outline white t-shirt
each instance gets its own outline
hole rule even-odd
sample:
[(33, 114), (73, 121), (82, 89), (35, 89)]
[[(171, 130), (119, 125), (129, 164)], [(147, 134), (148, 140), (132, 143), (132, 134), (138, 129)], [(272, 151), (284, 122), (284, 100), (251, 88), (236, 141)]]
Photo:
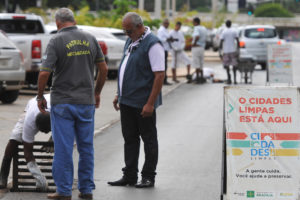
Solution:
[[(164, 49), (160, 43), (156, 43), (150, 48), (148, 54), (152, 71), (154, 72), (161, 71), (165, 71), (165, 56)], [(127, 63), (128, 59), (130, 56), (130, 52), (128, 52), (128, 49), (129, 49), (139, 44), (138, 40), (130, 44), (127, 50), (127, 53), (124, 58), (121, 66), (120, 69), (119, 81), (120, 95), (122, 95), (122, 89), (123, 79)], [(148, 26), (147, 28), (148, 30), (147, 31), (143, 38), (143, 39), (147, 37), (151, 32), (150, 28)]]
[(199, 38), (197, 42), (195, 43), (198, 45), (204, 48), (206, 43), (206, 39), (207, 31), (205, 27), (200, 25), (198, 25), (194, 27), (194, 30), (192, 35), (193, 37), (192, 44), (194, 44), (194, 42), (197, 36), (199, 36)]
[(159, 38), (163, 45), (165, 51), (169, 51), (170, 50), (170, 46), (168, 42), (167, 41), (168, 38), (170, 38), (170, 35), (168, 29), (167, 30), (164, 26), (160, 26), (159, 30), (158, 28), (157, 37)]
[(226, 28), (222, 33), (220, 39), (223, 40), (223, 53), (231, 53), (236, 52), (236, 49), (237, 45), (235, 41), (236, 41), (236, 38), (238, 38), (238, 33), (232, 28)]
[[(26, 114), (25, 115), (24, 124), (23, 122), (22, 140), (28, 143), (33, 143), (35, 135), (38, 133), (38, 130), (35, 123), (36, 116), (40, 113), (40, 111), (37, 105), (36, 97), (30, 99), (27, 104), (25, 110)], [(44, 96), (47, 102), (47, 108), (46, 110), (50, 112), (50, 94), (49, 94), (44, 95)]]
[(172, 30), (170, 34), (170, 38), (171, 37), (174, 39), (178, 39), (178, 41), (175, 41), (171, 43), (171, 45), (172, 49), (176, 51), (183, 50), (185, 45), (185, 39), (183, 33), (180, 31), (178, 31)]

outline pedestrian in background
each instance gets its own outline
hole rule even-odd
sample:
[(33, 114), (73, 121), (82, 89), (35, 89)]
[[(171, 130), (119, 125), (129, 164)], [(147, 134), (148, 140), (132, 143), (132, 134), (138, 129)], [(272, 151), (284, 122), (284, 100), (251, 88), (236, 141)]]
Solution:
[[(125, 143), (124, 148), (125, 162), (125, 166), (122, 170), (124, 176), (119, 180), (107, 183), (113, 186), (119, 186), (134, 185), (138, 188), (142, 188), (153, 187), (155, 183), (156, 169), (158, 158), (158, 147), (156, 121), (156, 109), (162, 102), (161, 90), (163, 83), (165, 74), (164, 59), (164, 50), (158, 38), (151, 32), (149, 27), (145, 27), (141, 18), (137, 13), (129, 12), (123, 18), (122, 24), (124, 31), (129, 37), (125, 45), (124, 52), (124, 57), (119, 69), (118, 84), (118, 93), (113, 101), (114, 109), (119, 110), (120, 108), (122, 132)], [(144, 141), (145, 161), (141, 173), (142, 179), (137, 185), (138, 173), (138, 165), (140, 145), (140, 138)]]
[(24, 113), (21, 114), (14, 128), (11, 133), (9, 142), (7, 144), (2, 162), (0, 174), (0, 189), (6, 188), (12, 159), (15, 153), (17, 153), (18, 144), (23, 142), (24, 148), (24, 156), (27, 164), (27, 168), (36, 180), (36, 188), (39, 190), (46, 191), (48, 185), (47, 181), (45, 177), (41, 172), (37, 164), (33, 155), (33, 144), (35, 136), (39, 131), (46, 133), (48, 133), (51, 131), (50, 112), (49, 114), (50, 104), (50, 95), (48, 94), (44, 96), (48, 102), (48, 107), (47, 112), (43, 113), (40, 112), (36, 102), (36, 97), (29, 100), (25, 108)]
[(177, 83), (180, 82), (177, 80), (176, 69), (178, 67), (178, 63), (183, 62), (187, 67), (187, 73), (186, 78), (187, 76), (188, 81), (191, 80), (190, 70), (191, 62), (189, 58), (187, 56), (184, 51), (185, 43), (185, 39), (183, 34), (180, 30), (182, 25), (181, 22), (177, 22), (175, 26), (174, 30), (171, 31), (170, 36), (170, 37), (175, 41), (171, 43), (172, 64), (172, 73), (173, 81)]
[(167, 77), (168, 59), (168, 53), (170, 50), (170, 42), (172, 42), (172, 40), (169, 33), (168, 29), (169, 25), (169, 20), (164, 18), (163, 23), (158, 30), (157, 35), (157, 36), (163, 45), (165, 58), (165, 72), (164, 85), (170, 85), (172, 84), (167, 81)]
[(231, 26), (232, 22), (228, 19), (226, 22), (226, 28), (222, 33), (220, 37), (221, 41), (220, 42), (220, 48), (223, 52), (223, 55), (219, 50), (219, 54), (223, 62), (223, 65), (227, 72), (227, 84), (232, 84), (230, 70), (230, 66), (231, 64), (233, 68), (233, 72), (234, 84), (237, 84), (236, 77), (236, 73), (238, 65), (239, 49), (239, 40), (237, 31), (232, 28)]
[[(53, 79), (51, 91), (51, 125), (55, 151), (53, 162), (53, 176), (57, 189), (56, 193), (47, 195), (49, 199), (71, 199), (73, 179), (73, 161), (72, 157), (73, 151), (74, 139), (76, 140), (77, 148), (79, 153), (78, 180), (79, 197), (85, 199), (93, 199), (92, 191), (95, 187), (94, 180), (94, 151), (93, 147), (94, 125), (94, 119), (95, 107), (98, 108), (100, 103), (100, 94), (106, 78), (107, 72), (107, 68), (102, 51), (95, 37), (78, 29), (75, 22), (73, 12), (67, 8), (60, 8), (55, 14), (56, 23), (58, 32), (49, 42), (40, 72), (38, 82), (38, 106), (41, 112), (45, 112), (47, 102), (43, 95), (45, 87), (51, 72), (53, 71)], [(94, 79), (95, 63), (99, 71), (96, 82), (96, 86), (94, 88)]]
[(202, 72), (204, 61), (204, 55), (206, 40), (207, 31), (205, 27), (200, 25), (200, 18), (196, 17), (193, 20), (194, 30), (192, 36), (193, 36), (192, 45), (192, 65), (196, 70), (196, 74), (197, 78), (196, 79), (196, 83), (201, 83), (205, 82), (205, 79), (203, 77), (203, 70)]

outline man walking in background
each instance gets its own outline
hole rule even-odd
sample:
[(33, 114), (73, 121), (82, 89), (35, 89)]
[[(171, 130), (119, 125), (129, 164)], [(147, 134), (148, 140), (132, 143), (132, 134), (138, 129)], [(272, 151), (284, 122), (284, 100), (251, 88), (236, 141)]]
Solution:
[[(72, 157), (73, 151), (74, 139), (76, 140), (77, 148), (79, 153), (78, 180), (79, 197), (83, 199), (93, 199), (92, 191), (95, 187), (94, 180), (94, 150), (93, 146), (94, 126), (94, 119), (95, 107), (98, 108), (100, 103), (100, 94), (106, 78), (107, 72), (107, 68), (103, 54), (95, 37), (78, 29), (75, 22), (73, 12), (67, 8), (60, 8), (55, 15), (58, 32), (49, 42), (40, 72), (38, 82), (38, 106), (41, 112), (45, 112), (46, 106), (46, 101), (43, 94), (49, 75), (53, 70), (53, 81), (51, 91), (51, 119), (52, 133), (55, 151), (53, 163), (53, 176), (57, 189), (56, 193), (47, 195), (49, 199), (63, 199), (67, 200), (71, 199), (73, 179), (73, 161)], [(99, 71), (96, 82), (96, 86), (94, 88), (94, 69), (95, 63)]]
[(167, 77), (168, 59), (168, 53), (170, 49), (170, 42), (172, 42), (172, 40), (169, 33), (168, 29), (169, 25), (169, 20), (164, 18), (163, 23), (158, 30), (157, 35), (157, 36), (163, 45), (163, 46), (165, 53), (164, 52), (165, 58), (165, 72), (164, 85), (170, 85), (172, 84), (167, 81)]
[[(158, 147), (156, 123), (156, 109), (162, 102), (161, 90), (163, 83), (165, 74), (164, 61), (164, 50), (159, 40), (155, 35), (151, 33), (150, 28), (143, 25), (142, 19), (137, 13), (129, 12), (123, 18), (122, 24), (124, 31), (129, 37), (125, 45), (123, 61), (120, 66), (119, 70), (118, 85), (118, 93), (113, 102), (114, 108), (118, 111), (120, 108), (122, 132), (125, 143), (124, 147), (125, 163), (123, 170), (123, 177), (119, 180), (107, 183), (113, 186), (118, 186), (135, 185), (136, 188), (146, 188), (153, 187), (155, 183), (156, 169), (158, 158)], [(145, 161), (141, 172), (142, 180), (137, 185), (138, 173), (138, 165), (140, 145), (140, 138), (144, 141)]]
[(239, 51), (239, 40), (237, 31), (232, 28), (231, 25), (232, 24), (230, 20), (226, 20), (226, 27), (227, 27), (222, 33), (220, 37), (221, 41), (220, 42), (220, 50), (223, 50), (223, 56), (221, 52), (218, 53), (223, 61), (223, 65), (227, 72), (227, 84), (231, 84), (232, 83), (231, 79), (230, 70), (230, 66), (231, 64), (233, 68), (233, 72), (234, 84), (237, 84), (236, 77), (236, 73), (238, 64), (237, 59), (238, 61)]
[(196, 16), (193, 20), (194, 29), (193, 33), (192, 48), (192, 65), (195, 69), (196, 67), (196, 74), (197, 78), (196, 79), (196, 83), (201, 83), (205, 82), (205, 79), (203, 77), (203, 70), (202, 72), (204, 60), (204, 55), (206, 40), (206, 35), (207, 35), (205, 27), (200, 25), (200, 19), (197, 17)]

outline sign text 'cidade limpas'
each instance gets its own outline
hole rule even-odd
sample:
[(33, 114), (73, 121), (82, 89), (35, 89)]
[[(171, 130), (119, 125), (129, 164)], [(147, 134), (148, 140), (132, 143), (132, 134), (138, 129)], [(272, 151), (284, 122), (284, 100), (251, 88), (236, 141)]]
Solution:
[(239, 117), (240, 122), (253, 123), (292, 123), (292, 117), (290, 116), (277, 116), (276, 114), (276, 110), (275, 106), (281, 105), (284, 106), (291, 105), (292, 103), (292, 99), (290, 98), (250, 98), (240, 97), (238, 100), (240, 104), (239, 109), (239, 113), (241, 114)]

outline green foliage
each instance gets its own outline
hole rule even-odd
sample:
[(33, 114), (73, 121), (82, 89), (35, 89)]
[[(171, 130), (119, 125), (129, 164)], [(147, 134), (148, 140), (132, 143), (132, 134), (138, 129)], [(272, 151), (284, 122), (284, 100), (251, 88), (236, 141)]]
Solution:
[(151, 30), (152, 29), (155, 27), (155, 28), (159, 28), (162, 21), (158, 19), (153, 19), (155, 20), (144, 20), (144, 24), (145, 26), (149, 26)]
[(136, 4), (136, 2), (129, 0), (114, 0), (113, 5), (116, 6), (116, 9), (114, 9), (115, 14), (119, 16), (122, 16), (130, 10), (130, 6), (135, 6)]
[(84, 6), (86, 7), (81, 8), (79, 12), (78, 13), (74, 12), (75, 16), (74, 16), (77, 23), (81, 25), (93, 25), (94, 23), (95, 17), (89, 13), (89, 6)]
[(266, 3), (268, 4), (263, 4), (256, 8), (256, 10), (254, 12), (254, 16), (257, 17), (293, 17), (293, 14), (291, 13), (280, 5), (281, 4), (273, 3)]
[(197, 11), (206, 13), (211, 12), (211, 8), (207, 7), (197, 7)]

